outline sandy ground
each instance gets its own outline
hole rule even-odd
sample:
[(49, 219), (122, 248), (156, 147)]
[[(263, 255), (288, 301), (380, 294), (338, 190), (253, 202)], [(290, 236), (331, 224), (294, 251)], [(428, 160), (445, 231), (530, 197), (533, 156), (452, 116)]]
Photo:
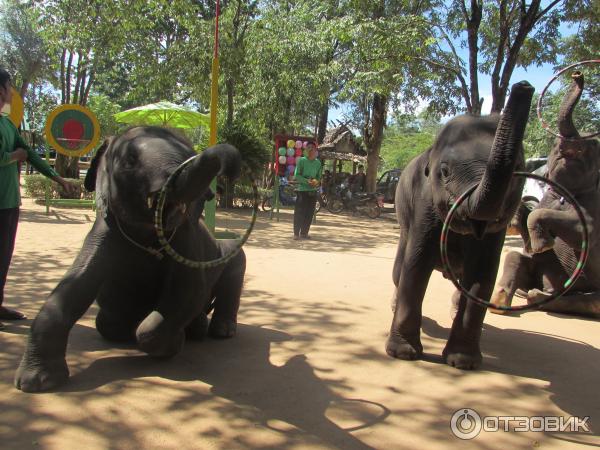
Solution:
[[(450, 328), (449, 301), (453, 287), (437, 273), (433, 275), (425, 298), (422, 340), (425, 348), (424, 360), (411, 362), (387, 358), (383, 347), (391, 321), (390, 300), (392, 292), (391, 272), (398, 230), (390, 214), (376, 221), (323, 214), (313, 228), (313, 241), (291, 241), (291, 212), (283, 211), (279, 223), (263, 214), (246, 248), (248, 260), (247, 279), (239, 317), (239, 334), (232, 340), (188, 343), (182, 354), (169, 361), (155, 361), (130, 346), (116, 347), (102, 340), (94, 328), (95, 305), (75, 326), (70, 336), (67, 360), (72, 374), (68, 384), (56, 392), (28, 395), (13, 388), (13, 376), (23, 350), (31, 320), (10, 323), (0, 337), (0, 449), (233, 449), (238, 448), (283, 449), (333, 448), (348, 449), (484, 448), (573, 448), (600, 444), (600, 322), (536, 312), (514, 317), (487, 315), (483, 333), (484, 366), (477, 372), (463, 372), (444, 365), (440, 356)], [(24, 199), (16, 250), (6, 289), (6, 304), (23, 310), (33, 320), (43, 301), (73, 260), (95, 216), (87, 210), (53, 209), (48, 217), (43, 208)], [(483, 416), (589, 416), (590, 433), (482, 431), (474, 440), (462, 441), (452, 435), (449, 425), (454, 411), (470, 407)], [(220, 217), (221, 226), (236, 230), (247, 225), (247, 213)], [(506, 249), (519, 243), (509, 239)]]

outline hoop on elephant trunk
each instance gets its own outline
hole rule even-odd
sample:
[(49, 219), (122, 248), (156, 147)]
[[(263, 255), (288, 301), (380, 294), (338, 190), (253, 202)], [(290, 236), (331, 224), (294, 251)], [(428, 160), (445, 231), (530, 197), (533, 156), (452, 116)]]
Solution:
[(547, 90), (554, 81), (565, 72), (577, 66), (591, 64), (600, 64), (600, 59), (595, 59), (593, 60), (587, 60), (578, 62), (570, 65), (564, 68), (555, 74), (546, 85), (542, 91), (538, 100), (536, 108), (537, 116), (540, 121), (542, 128), (549, 133), (556, 137), (566, 141), (578, 141), (592, 138), (600, 135), (600, 131), (583, 137), (574, 138), (570, 137), (565, 137), (551, 130), (549, 125), (542, 117), (542, 101)]
[(170, 185), (183, 169), (201, 155), (195, 155), (184, 162), (171, 174), (163, 186), (160, 192), (155, 213), (155, 219), (154, 224), (158, 239), (164, 250), (169, 255), (176, 261), (191, 268), (204, 269), (213, 268), (226, 263), (236, 256), (248, 239), (252, 231), (256, 221), (259, 201), (258, 189), (254, 180), (251, 180), (253, 192), (253, 211), (250, 224), (245, 233), (235, 247), (231, 252), (219, 258), (209, 261), (197, 261), (186, 258), (175, 250), (170, 244), (166, 238), (163, 226), (163, 213), (167, 195), (170, 189)]
[(579, 259), (575, 269), (568, 280), (563, 285), (563, 290), (539, 301), (530, 304), (518, 306), (501, 306), (495, 305), (472, 294), (461, 285), (451, 268), (449, 263), (447, 251), (448, 234), (450, 230), (450, 224), (458, 207), (468, 198), (477, 187), (477, 183), (465, 191), (457, 200), (450, 209), (444, 222), (440, 238), (440, 246), (441, 258), (444, 268), (450, 279), (457, 289), (470, 300), (492, 309), (507, 311), (523, 311), (537, 309), (541, 306), (564, 295), (572, 286), (582, 273), (588, 256), (588, 250), (589, 234), (588, 229), (582, 209), (570, 192), (558, 183), (538, 175), (525, 172), (515, 172), (512, 176), (532, 178), (549, 184), (573, 206), (581, 223), (583, 236)]

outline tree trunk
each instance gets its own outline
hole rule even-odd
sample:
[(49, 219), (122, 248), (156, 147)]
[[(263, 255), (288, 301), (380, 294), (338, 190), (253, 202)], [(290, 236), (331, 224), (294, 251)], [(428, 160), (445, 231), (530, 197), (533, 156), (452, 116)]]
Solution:
[(383, 132), (385, 125), (388, 100), (387, 96), (378, 94), (374, 94), (370, 120), (371, 124), (370, 130), (364, 130), (368, 132), (364, 140), (367, 146), (366, 188), (368, 192), (374, 192), (376, 188), (377, 175), (381, 145), (383, 140)]
[(228, 77), (226, 81), (227, 101), (227, 117), (226, 122), (228, 128), (232, 125), (234, 116), (234, 80), (232, 77)]
[(317, 141), (319, 145), (323, 142), (327, 129), (328, 114), (329, 108), (328, 101), (325, 101), (323, 104), (319, 113), (317, 128)]

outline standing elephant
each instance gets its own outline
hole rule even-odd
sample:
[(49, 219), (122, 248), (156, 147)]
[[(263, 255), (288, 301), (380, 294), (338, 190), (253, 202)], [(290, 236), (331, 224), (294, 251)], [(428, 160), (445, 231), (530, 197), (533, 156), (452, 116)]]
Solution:
[[(239, 252), (225, 264), (201, 270), (182, 265), (166, 255), (158, 242), (153, 223), (158, 194), (168, 178), (178, 166), (195, 154), (188, 142), (166, 129), (155, 127), (135, 127), (106, 143), (97, 152), (85, 181), (86, 188), (96, 189), (98, 210), (96, 220), (72, 266), (50, 295), (32, 324), (25, 352), (15, 378), (15, 387), (28, 392), (47, 390), (66, 382), (69, 374), (65, 356), (69, 331), (95, 300), (99, 307), (95, 327), (103, 337), (112, 341), (136, 341), (141, 350), (154, 357), (171, 357), (181, 350), (185, 338), (198, 339), (208, 333), (214, 337), (230, 337), (234, 335), (245, 269), (245, 255), (233, 241), (216, 241), (200, 219), (203, 205), (212, 179), (220, 173), (231, 178), (239, 176), (241, 164), (239, 152), (232, 146), (224, 144), (207, 149), (180, 173), (171, 186), (163, 211), (164, 230), (171, 246), (182, 255), (190, 259), (203, 261), (214, 260), (233, 251)], [(209, 327), (207, 315), (212, 300), (214, 309)]]
[[(575, 72), (572, 76), (572, 83), (559, 108), (558, 125), (560, 133), (565, 139), (559, 138), (549, 156), (547, 177), (565, 187), (574, 197), (582, 208), (587, 221), (589, 236), (589, 255), (584, 271), (567, 295), (542, 306), (542, 310), (600, 317), (600, 142), (596, 139), (583, 139), (574, 125), (572, 115), (584, 88), (584, 78), (582, 72)], [(509, 306), (517, 289), (525, 290), (529, 302), (534, 302), (563, 289), (563, 285), (575, 270), (580, 254), (582, 238), (582, 227), (573, 206), (554, 190), (548, 189), (544, 195), (539, 205), (528, 214), (523, 233), (526, 244), (524, 253), (512, 252), (506, 256), (502, 276), (494, 293), (492, 302), (497, 305)]]
[[(441, 131), (430, 149), (412, 161), (402, 173), (397, 187), (395, 206), (400, 229), (400, 237), (393, 272), (395, 287), (394, 316), (386, 346), (387, 353), (394, 358), (411, 360), (421, 357), (423, 349), (420, 339), (423, 298), (433, 269), (442, 270), (439, 243), (443, 222), (451, 206), (461, 194), (477, 182), (477, 187), (470, 197), (457, 210), (448, 239), (448, 254), (454, 271), (463, 286), (473, 294), (486, 300), (491, 297), (507, 226), (519, 204), (524, 180), (512, 176), (514, 170), (524, 168), (522, 141), (534, 89), (525, 81), (513, 85), (503, 116), (474, 117), (466, 115), (451, 120)], [(486, 309), (460, 295), (449, 339), (443, 353), (444, 359), (448, 364), (461, 369), (475, 369), (481, 364), (480, 339), (481, 329)]]

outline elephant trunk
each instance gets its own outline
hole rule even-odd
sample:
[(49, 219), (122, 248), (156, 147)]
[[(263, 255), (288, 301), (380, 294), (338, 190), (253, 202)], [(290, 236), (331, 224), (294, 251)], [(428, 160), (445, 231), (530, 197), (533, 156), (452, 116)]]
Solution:
[(572, 115), (575, 107), (579, 101), (583, 91), (584, 83), (584, 76), (580, 71), (576, 71), (571, 76), (573, 81), (561, 103), (558, 116), (558, 126), (561, 137), (562, 136), (570, 138), (578, 138), (579, 134), (574, 124)]
[(208, 189), (212, 180), (219, 175), (224, 175), (231, 179), (239, 177), (241, 170), (241, 157), (239, 151), (234, 147), (228, 144), (218, 144), (205, 150), (191, 163), (180, 173), (175, 182), (173, 193), (173, 198), (181, 202), (188, 203), (202, 196)]
[(513, 85), (507, 104), (501, 117), (497, 128), (493, 144), (483, 176), (477, 188), (470, 197), (467, 205), (468, 217), (477, 221), (490, 221), (496, 219), (503, 209), (503, 205), (507, 191), (512, 180), (512, 176), (519, 154), (522, 150), (522, 142), (529, 114), (534, 89), (527, 81), (522, 81)]

